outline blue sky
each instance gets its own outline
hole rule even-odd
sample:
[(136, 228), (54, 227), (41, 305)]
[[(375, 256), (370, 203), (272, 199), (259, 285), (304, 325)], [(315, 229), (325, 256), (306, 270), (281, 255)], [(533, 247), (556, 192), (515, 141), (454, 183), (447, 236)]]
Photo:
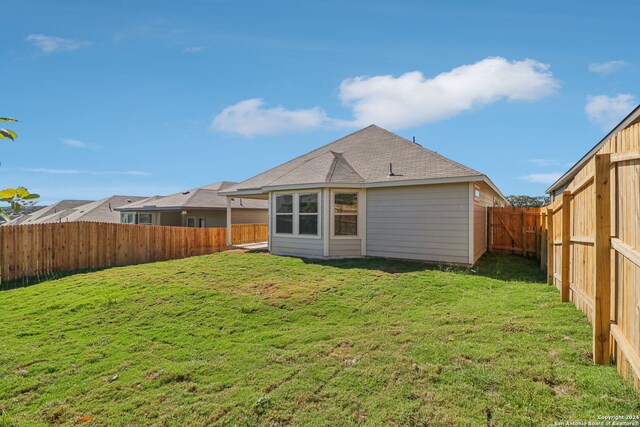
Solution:
[(3, 21), (0, 31), (3, 48), (1, 115), (19, 118), (22, 122), (9, 126), (20, 134), (17, 142), (1, 144), (0, 187), (25, 185), (48, 203), (64, 198), (95, 199), (115, 194), (138, 195), (165, 194), (221, 180), (243, 180), (373, 122), (486, 174), (507, 194), (542, 194), (550, 181), (583, 155), (638, 103), (640, 54), (634, 38), (640, 4), (630, 1), (388, 1), (216, 1), (200, 0), (164, 1), (4, 1), (0, 5)]

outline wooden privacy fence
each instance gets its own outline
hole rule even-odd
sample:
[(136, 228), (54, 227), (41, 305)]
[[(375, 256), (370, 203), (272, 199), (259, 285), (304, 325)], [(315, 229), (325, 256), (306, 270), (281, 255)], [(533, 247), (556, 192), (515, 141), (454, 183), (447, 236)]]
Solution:
[(489, 241), (488, 244), (489, 252), (512, 254), (516, 254), (533, 257), (539, 257), (541, 250), (541, 212), (541, 208), (532, 208), (490, 207), (488, 210), (488, 225), (489, 229), (488, 236)]
[(232, 224), (232, 243), (233, 245), (249, 243), (264, 242), (268, 241), (268, 224)]
[(560, 289), (562, 301), (571, 301), (586, 314), (593, 327), (593, 358), (596, 363), (605, 364), (615, 358), (619, 374), (634, 382), (636, 389), (640, 384), (640, 151), (640, 125), (636, 124), (612, 136), (605, 145), (576, 176), (566, 189), (547, 209), (543, 221), (548, 231), (548, 282)]
[[(0, 283), (29, 277), (46, 275), (51, 273), (153, 262), (218, 252), (226, 250), (226, 228), (194, 228), (104, 223), (83, 222), (69, 222), (65, 223), (6, 226), (0, 227)], [(267, 240), (266, 224), (240, 224), (231, 226), (235, 243), (248, 243)]]

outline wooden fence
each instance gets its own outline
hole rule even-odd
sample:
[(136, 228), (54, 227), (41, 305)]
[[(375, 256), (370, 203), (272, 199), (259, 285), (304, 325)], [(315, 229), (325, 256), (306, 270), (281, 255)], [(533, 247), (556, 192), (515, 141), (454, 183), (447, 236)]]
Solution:
[(564, 191), (546, 210), (543, 222), (548, 231), (547, 265), (548, 269), (548, 282), (560, 289), (562, 301), (571, 301), (586, 314), (593, 327), (593, 357), (595, 363), (606, 364), (613, 358), (621, 375), (632, 381), (636, 387), (640, 386), (640, 124), (635, 124), (611, 136), (602, 148), (580, 171)]
[(249, 243), (264, 242), (268, 241), (268, 224), (232, 224), (232, 243), (233, 245)]
[[(153, 262), (218, 252), (226, 250), (226, 228), (194, 228), (85, 222), (68, 222), (65, 223), (6, 226), (0, 227), (0, 282), (7, 282), (29, 277), (45, 276), (51, 273)], [(266, 224), (238, 224), (232, 226), (233, 240), (236, 244), (263, 241), (267, 239)]]
[(490, 207), (488, 210), (488, 224), (489, 230), (488, 234), (489, 242), (488, 247), (490, 252), (512, 254), (516, 254), (533, 257), (539, 257), (542, 245), (541, 224), (541, 208), (510, 208)]

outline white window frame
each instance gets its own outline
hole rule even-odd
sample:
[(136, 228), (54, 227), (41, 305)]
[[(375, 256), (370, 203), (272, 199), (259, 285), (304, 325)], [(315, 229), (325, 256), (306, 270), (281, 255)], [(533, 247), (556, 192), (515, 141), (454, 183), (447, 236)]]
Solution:
[[(343, 190), (332, 190), (330, 196), (330, 239), (358, 239), (363, 237), (363, 208), (362, 204), (364, 201), (363, 192), (359, 190), (350, 190), (347, 189)], [(357, 218), (357, 235), (335, 235), (335, 194), (357, 194), (358, 206), (356, 214)], [(348, 216), (353, 214), (344, 213), (346, 214), (336, 214), (339, 216)]]
[[(136, 223), (142, 225), (153, 225), (153, 213), (150, 213), (147, 212), (143, 213), (139, 213), (137, 214)], [(140, 217), (144, 215), (148, 215), (150, 219), (150, 222), (148, 223), (141, 223), (140, 221)]]
[[(137, 219), (136, 217), (136, 213), (134, 212), (121, 212), (121, 223), (126, 224), (136, 224)], [(125, 216), (130, 216), (132, 217), (132, 221), (130, 222), (123, 222), (123, 220)]]
[(197, 220), (196, 224), (196, 228), (206, 228), (206, 218), (202, 217), (198, 217)]
[[(294, 219), (294, 223), (297, 222), (297, 227), (298, 235), (302, 237), (320, 237), (321, 226), (320, 221), (320, 209), (321, 211), (320, 199), (321, 199), (319, 191), (314, 191), (310, 192), (302, 192), (296, 193), (295, 199), (298, 205), (293, 207), (295, 212), (297, 206), (297, 208), (298, 212)], [(301, 234), (299, 229), (300, 223), (300, 216), (316, 216), (317, 224), (317, 234)], [(300, 196), (309, 195), (313, 194), (317, 195), (316, 196), (317, 209), (316, 213), (300, 213)]]
[[(190, 216), (191, 217), (187, 217), (186, 223), (186, 227), (192, 228), (196, 228), (197, 226), (197, 221), (196, 217)], [(189, 221), (191, 220), (193, 221), (193, 225), (189, 225)]]
[[(284, 237), (302, 239), (322, 239), (322, 199), (320, 190), (308, 190), (304, 191), (283, 191), (273, 192), (272, 201), (273, 204), (271, 221), (274, 237)], [(299, 234), (299, 219), (300, 215), (299, 208), (299, 201), (300, 195), (308, 195), (310, 194), (317, 194), (317, 204), (318, 206), (316, 214), (301, 214), (304, 215), (317, 215), (318, 224), (317, 229), (317, 234), (313, 235), (309, 234)], [(292, 195), (293, 210), (292, 214), (286, 213), (277, 214), (276, 209), (276, 197), (283, 195)], [(277, 215), (293, 215), (292, 226), (292, 233), (288, 234), (282, 233), (277, 233), (276, 223)]]
[[(273, 224), (274, 236), (289, 237), (295, 236), (296, 232), (296, 200), (295, 193), (285, 192), (274, 194), (273, 199)], [(278, 215), (284, 216), (284, 215), (292, 217), (292, 233), (277, 233), (277, 219)], [(277, 213), (277, 196), (291, 196), (292, 200), (292, 213)]]

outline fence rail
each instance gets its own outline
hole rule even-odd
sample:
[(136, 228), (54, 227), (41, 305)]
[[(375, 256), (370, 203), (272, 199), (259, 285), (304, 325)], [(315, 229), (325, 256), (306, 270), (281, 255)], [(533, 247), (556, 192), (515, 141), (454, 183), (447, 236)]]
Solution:
[(560, 290), (562, 301), (572, 301), (585, 314), (593, 327), (593, 357), (595, 363), (606, 364), (614, 358), (619, 373), (640, 388), (640, 154), (640, 124), (635, 124), (611, 136), (601, 149), (578, 173), (571, 183), (546, 209), (542, 216), (542, 226), (547, 229), (547, 256), (548, 282)]
[[(154, 262), (219, 252), (226, 250), (226, 228), (194, 228), (86, 222), (68, 222), (65, 223), (5, 226), (0, 227), (0, 282), (7, 282), (34, 276), (45, 276), (52, 273)], [(232, 228), (233, 241), (237, 244), (267, 240), (267, 224), (234, 224)]]

